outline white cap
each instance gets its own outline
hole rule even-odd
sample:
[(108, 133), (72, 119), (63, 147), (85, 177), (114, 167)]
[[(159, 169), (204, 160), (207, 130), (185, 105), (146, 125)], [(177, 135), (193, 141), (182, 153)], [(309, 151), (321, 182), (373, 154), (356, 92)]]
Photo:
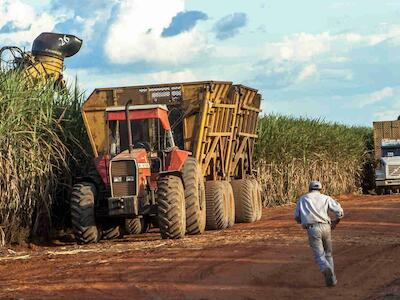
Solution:
[(309, 189), (310, 191), (313, 190), (321, 190), (322, 188), (322, 184), (318, 181), (311, 181), (309, 185)]

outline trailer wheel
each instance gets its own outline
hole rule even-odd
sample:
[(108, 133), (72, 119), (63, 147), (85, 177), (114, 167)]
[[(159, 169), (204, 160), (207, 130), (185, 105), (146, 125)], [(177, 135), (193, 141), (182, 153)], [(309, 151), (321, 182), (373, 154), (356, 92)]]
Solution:
[(150, 227), (150, 223), (145, 220), (145, 218), (144, 218), (134, 217), (136, 218), (129, 219), (125, 219), (125, 232), (128, 234), (135, 235), (143, 233), (146, 233), (149, 229)]
[(182, 181), (178, 176), (168, 175), (160, 178), (158, 181), (157, 197), (158, 211), (158, 221), (162, 239), (178, 239), (185, 236), (186, 228), (185, 199)]
[(262, 215), (262, 211), (263, 205), (261, 197), (261, 191), (260, 186), (257, 180), (253, 179), (252, 181), (254, 188), (254, 199), (256, 211), (256, 220), (254, 221), (258, 221), (261, 219)]
[(234, 194), (235, 200), (235, 212), (236, 216), (235, 221), (241, 223), (250, 223), (256, 221), (256, 209), (255, 204), (253, 199), (254, 195), (253, 190), (253, 185), (251, 180), (247, 180), (241, 179), (243, 180), (234, 180), (231, 182)]
[(96, 225), (95, 214), (95, 206), (96, 188), (92, 183), (84, 182), (83, 183), (75, 184), (73, 188), (71, 199), (71, 217), (73, 232), (78, 243), (85, 244), (92, 243), (96, 243), (100, 238), (99, 230)]
[(182, 175), (185, 188), (186, 217), (186, 232), (189, 234), (200, 234), (204, 232), (206, 224), (206, 210), (205, 189), (204, 182), (201, 170), (196, 159), (190, 156), (186, 161), (183, 167), (182, 171)]
[(221, 181), (207, 181), (206, 184), (206, 225), (207, 229), (215, 230), (224, 229), (228, 227), (228, 210), (229, 212), (227, 190), (225, 184)]
[(223, 181), (227, 193), (228, 205), (228, 226), (226, 227), (231, 227), (234, 225), (235, 221), (235, 203), (233, 191), (231, 184), (227, 181)]

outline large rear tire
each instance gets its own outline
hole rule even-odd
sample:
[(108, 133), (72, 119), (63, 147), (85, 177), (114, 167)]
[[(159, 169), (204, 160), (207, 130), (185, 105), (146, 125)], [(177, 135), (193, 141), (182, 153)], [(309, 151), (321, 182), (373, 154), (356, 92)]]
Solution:
[(168, 175), (167, 176), (161, 177), (158, 182), (157, 196), (158, 212), (158, 220), (161, 236), (164, 239), (178, 239), (185, 236), (186, 228), (185, 199), (182, 181), (178, 176)]
[(206, 225), (207, 229), (216, 230), (224, 229), (228, 227), (228, 210), (229, 212), (227, 190), (225, 184), (221, 181), (207, 181), (206, 184)]
[(71, 198), (71, 216), (73, 232), (78, 243), (85, 244), (98, 242), (100, 238), (100, 234), (98, 229), (96, 225), (95, 214), (95, 205), (96, 189), (93, 183), (83, 182), (74, 185)]
[(255, 201), (253, 200), (254, 196), (253, 185), (251, 181), (243, 179), (241, 180), (233, 180), (231, 183), (233, 189), (235, 202), (235, 211), (236, 219), (235, 217), (236, 222), (243, 223), (253, 223), (256, 219), (256, 211), (257, 209), (255, 205)]
[(206, 224), (206, 209), (205, 190), (204, 181), (201, 170), (196, 159), (190, 156), (186, 161), (183, 167), (182, 172), (183, 181), (185, 190), (186, 216), (186, 233), (192, 235), (196, 234), (200, 234), (204, 232)]
[(253, 179), (252, 181), (254, 188), (254, 200), (256, 211), (256, 220), (254, 221), (258, 221), (261, 219), (262, 215), (262, 210), (263, 206), (261, 196), (261, 191), (260, 186), (257, 180)]

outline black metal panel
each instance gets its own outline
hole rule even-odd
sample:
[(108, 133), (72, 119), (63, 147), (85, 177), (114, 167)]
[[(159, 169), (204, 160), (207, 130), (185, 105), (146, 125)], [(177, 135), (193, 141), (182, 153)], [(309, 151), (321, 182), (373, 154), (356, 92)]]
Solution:
[(127, 215), (131, 216), (134, 215), (138, 215), (139, 211), (138, 206), (138, 201), (137, 197), (124, 197), (120, 198), (110, 197), (112, 198), (108, 198), (108, 215), (111, 216), (116, 216)]

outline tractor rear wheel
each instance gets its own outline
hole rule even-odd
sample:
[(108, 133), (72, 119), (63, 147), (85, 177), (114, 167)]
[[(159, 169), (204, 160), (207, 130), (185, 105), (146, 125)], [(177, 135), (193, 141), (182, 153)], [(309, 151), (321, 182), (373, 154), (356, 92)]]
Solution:
[(144, 217), (134, 217), (136, 218), (129, 219), (125, 219), (125, 232), (128, 234), (135, 235), (143, 233), (145, 233), (149, 230), (150, 226), (150, 223), (146, 221)]
[(186, 228), (185, 199), (184, 194), (184, 190), (181, 178), (171, 175), (161, 177), (158, 181), (157, 197), (158, 213), (158, 221), (162, 239), (178, 239), (185, 236)]
[(228, 219), (228, 226), (226, 227), (231, 227), (234, 225), (235, 221), (235, 203), (233, 191), (231, 184), (227, 181), (223, 181), (224, 184), (226, 189), (228, 202), (228, 215), (227, 213)]
[(85, 244), (92, 243), (96, 243), (100, 238), (100, 234), (98, 229), (96, 225), (95, 214), (95, 205), (96, 189), (94, 184), (87, 182), (83, 182), (74, 185), (71, 197), (71, 214), (72, 226), (75, 237), (78, 243)]
[(206, 184), (206, 225), (207, 229), (216, 230), (223, 229), (228, 227), (228, 210), (229, 212), (227, 189), (225, 185), (222, 181), (207, 181)]
[(200, 234), (204, 232), (206, 224), (206, 211), (205, 188), (204, 182), (201, 170), (196, 159), (190, 156), (186, 161), (183, 167), (182, 171), (182, 175), (185, 191), (186, 215), (186, 232), (191, 235), (196, 234)]
[(254, 200), (256, 211), (256, 220), (254, 221), (258, 221), (261, 219), (262, 215), (262, 210), (263, 206), (261, 197), (261, 193), (260, 186), (257, 180), (253, 179), (252, 181), (254, 188)]
[(235, 212), (236, 216), (235, 221), (241, 223), (253, 223), (256, 219), (256, 211), (257, 209), (255, 205), (253, 187), (251, 180), (240, 179), (242, 180), (233, 180), (231, 183), (233, 189), (235, 201)]

